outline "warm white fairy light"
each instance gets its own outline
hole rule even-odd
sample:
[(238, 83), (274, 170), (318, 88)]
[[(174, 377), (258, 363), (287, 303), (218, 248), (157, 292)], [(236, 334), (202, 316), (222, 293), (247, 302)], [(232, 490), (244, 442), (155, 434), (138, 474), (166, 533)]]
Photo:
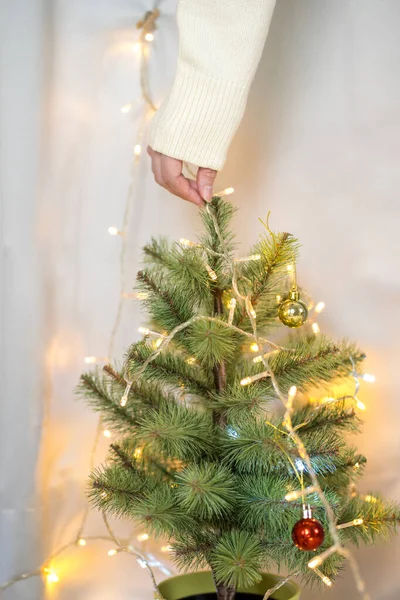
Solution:
[(334, 545), (318, 556), (309, 561), (308, 566), (311, 570), (317, 568), (322, 565), (324, 561), (338, 550), (338, 546)]
[(253, 342), (250, 346), (251, 353), (252, 352), (258, 352), (259, 350), (259, 345), (255, 342)]
[(77, 545), (81, 547), (85, 547), (87, 545), (87, 541), (83, 538), (79, 538), (77, 541)]
[(363, 380), (369, 383), (374, 383), (376, 381), (376, 377), (375, 376), (371, 374), (365, 373), (362, 377)]
[(312, 323), (312, 330), (315, 335), (319, 334), (320, 332), (320, 328), (317, 322), (313, 322), (315, 323)]
[(269, 358), (271, 356), (279, 352), (278, 350), (274, 350), (268, 352), (263, 355), (260, 355), (253, 358), (253, 362), (255, 363), (259, 363), (264, 361), (264, 360)]
[(180, 238), (179, 242), (182, 247), (187, 248), (200, 247), (201, 245), (197, 243), (192, 241), (185, 238)]
[(322, 301), (321, 301), (317, 303), (314, 310), (317, 313), (321, 313), (325, 308), (325, 303)]
[(365, 411), (366, 409), (366, 405), (360, 400), (355, 396), (354, 398), (356, 402), (356, 405), (359, 410)]
[(235, 261), (235, 262), (239, 263), (240, 262), (245, 262), (256, 261), (261, 260), (261, 255), (259, 254), (255, 254), (245, 257), (236, 258)]
[(314, 571), (321, 579), (324, 584), (329, 587), (331, 587), (333, 584), (332, 580), (327, 576), (320, 571), (319, 569), (315, 568)]
[(127, 103), (120, 108), (120, 112), (124, 114), (125, 114), (129, 113), (132, 109), (132, 104), (128, 103)]
[(355, 526), (359, 526), (363, 524), (364, 522), (365, 521), (361, 518), (357, 518), (349, 522), (343, 524), (339, 524), (337, 527), (338, 530), (340, 530)]
[(130, 299), (144, 300), (150, 297), (148, 292), (140, 292), (134, 293), (122, 292), (122, 294), (121, 294), (123, 298)]
[(142, 326), (138, 328), (138, 332), (142, 334), (142, 335), (146, 337), (150, 336), (154, 336), (158, 337), (161, 341), (159, 344), (159, 346), (162, 342), (162, 339), (165, 337), (164, 335), (159, 332), (154, 331)]
[(110, 430), (107, 429), (103, 431), (103, 436), (107, 438), (111, 438), (112, 435)]
[(154, 37), (153, 33), (149, 32), (145, 34), (144, 38), (147, 42), (151, 42), (154, 41)]
[(137, 538), (138, 541), (143, 542), (149, 540), (149, 534), (145, 533), (138, 535)]
[(276, 303), (279, 304), (282, 302), (282, 296), (278, 294), (277, 296), (276, 294)]
[(172, 550), (172, 546), (168, 545), (164, 546), (161, 547), (161, 552), (166, 553), (170, 552)]
[(318, 491), (316, 487), (314, 486), (310, 486), (302, 490), (297, 490), (290, 492), (285, 496), (285, 501), (290, 502), (295, 501), (301, 498), (316, 492)]
[(56, 572), (52, 569), (48, 568), (44, 568), (43, 570), (46, 576), (46, 579), (48, 583), (57, 583), (59, 582), (59, 578)]
[(363, 498), (365, 502), (370, 503), (377, 503), (378, 501), (379, 500), (375, 497), (371, 495), (365, 495)]
[(118, 550), (114, 548), (108, 551), (108, 556), (110, 557), (115, 556), (118, 552)]
[(231, 298), (229, 301), (228, 306), (229, 309), (228, 322), (229, 325), (232, 325), (234, 317), (235, 309), (236, 309), (237, 301), (235, 298)]
[(233, 194), (235, 190), (234, 189), (233, 187), (228, 187), (223, 190), (216, 193), (215, 196), (220, 197), (227, 196)]
[(108, 229), (108, 233), (113, 236), (119, 235), (122, 236), (123, 234), (123, 232), (118, 229), (118, 228), (114, 226), (110, 226)]
[(287, 264), (287, 271), (291, 272), (294, 271), (294, 266), (293, 264), (289, 264), (288, 266)]
[(255, 310), (251, 302), (250, 297), (246, 296), (245, 301), (246, 309), (249, 315), (254, 319), (256, 319), (257, 315)]
[(142, 151), (142, 146), (140, 144), (136, 144), (134, 147), (134, 154), (137, 158), (138, 157), (141, 155)]
[(196, 362), (196, 358), (194, 357), (189, 357), (184, 361), (189, 365), (194, 365)]
[(210, 279), (214, 281), (217, 280), (217, 275), (215, 271), (214, 271), (206, 262), (205, 267), (210, 278)]
[(240, 383), (242, 386), (246, 386), (254, 382), (265, 378), (270, 377), (270, 372), (266, 371), (255, 375), (246, 377), (241, 380)]
[(100, 362), (108, 362), (108, 357), (89, 356), (87, 356), (84, 358), (84, 362), (87, 364), (94, 364)]

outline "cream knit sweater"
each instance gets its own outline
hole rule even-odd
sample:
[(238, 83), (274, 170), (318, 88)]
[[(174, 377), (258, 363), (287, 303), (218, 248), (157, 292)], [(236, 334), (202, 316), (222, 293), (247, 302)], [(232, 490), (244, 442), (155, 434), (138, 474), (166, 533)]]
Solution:
[(151, 126), (149, 144), (155, 150), (169, 156), (200, 166), (218, 170), (223, 166), (229, 145), (243, 115), (249, 90), (261, 55), (275, 4), (275, 0), (179, 0), (178, 23), (180, 35), (179, 53), (176, 77), (171, 91), (154, 118)]

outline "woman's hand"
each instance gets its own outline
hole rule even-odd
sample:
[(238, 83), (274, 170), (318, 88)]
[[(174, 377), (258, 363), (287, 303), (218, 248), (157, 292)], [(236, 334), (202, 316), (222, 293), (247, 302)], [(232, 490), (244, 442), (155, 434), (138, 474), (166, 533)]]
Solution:
[(203, 206), (204, 202), (210, 202), (213, 195), (213, 185), (218, 172), (211, 169), (200, 167), (197, 172), (196, 181), (186, 178), (182, 173), (183, 165), (182, 161), (159, 153), (148, 147), (147, 151), (151, 158), (152, 164), (152, 170), (156, 182), (173, 194), (185, 200), (193, 203), (199, 206)]

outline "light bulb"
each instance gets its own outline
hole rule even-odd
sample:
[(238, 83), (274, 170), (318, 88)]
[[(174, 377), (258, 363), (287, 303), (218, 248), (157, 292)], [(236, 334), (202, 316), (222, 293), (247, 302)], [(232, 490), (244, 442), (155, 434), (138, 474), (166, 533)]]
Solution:
[(112, 435), (110, 431), (111, 430), (107, 430), (107, 429), (103, 431), (103, 433), (104, 437), (109, 438), (111, 438), (111, 434)]
[(82, 547), (83, 547), (87, 545), (87, 541), (83, 538), (79, 538), (77, 542), (77, 544)]
[(256, 344), (255, 342), (250, 345), (250, 350), (253, 352), (257, 352), (259, 351), (259, 347), (257, 343)]
[(92, 364), (96, 363), (97, 359), (95, 356), (87, 356), (84, 358), (84, 362), (87, 364)]
[(144, 37), (147, 42), (151, 42), (154, 40), (154, 36), (153, 33), (149, 32), (147, 33), (146, 33)]
[(137, 540), (141, 542), (146, 541), (149, 539), (149, 535), (146, 533), (144, 533), (137, 536)]
[(221, 197), (233, 194), (235, 190), (234, 189), (233, 187), (228, 187), (221, 191), (216, 194), (214, 196)]
[(320, 328), (318, 324), (319, 323), (314, 322), (312, 325), (312, 329), (315, 335), (318, 335), (316, 334), (320, 333)]
[(145, 336), (151, 335), (150, 334), (150, 330), (147, 328), (143, 327), (139, 327), (138, 329), (139, 333), (140, 333)]
[(117, 554), (117, 550), (115, 549), (110, 549), (108, 552), (108, 556), (111, 557)]
[(325, 303), (321, 301), (319, 302), (318, 302), (314, 309), (316, 313), (320, 313), (324, 310), (325, 306)]
[(362, 377), (363, 380), (367, 382), (372, 383), (376, 381), (376, 379), (374, 375), (366, 373)]
[(136, 144), (134, 147), (134, 153), (136, 157), (140, 156), (142, 152), (142, 148), (140, 144)]
[(130, 112), (132, 108), (132, 105), (129, 103), (128, 103), (124, 105), (120, 108), (121, 113), (126, 114)]
[(357, 398), (355, 398), (356, 402), (356, 404), (357, 408), (363, 411), (367, 410), (366, 409), (366, 405), (361, 401)]
[(123, 234), (118, 228), (114, 226), (110, 226), (108, 229), (108, 233), (113, 236), (119, 235), (123, 235)]
[(45, 568), (44, 571), (45, 575), (46, 573), (46, 578), (48, 583), (57, 583), (59, 582), (59, 578), (55, 571), (49, 568)]

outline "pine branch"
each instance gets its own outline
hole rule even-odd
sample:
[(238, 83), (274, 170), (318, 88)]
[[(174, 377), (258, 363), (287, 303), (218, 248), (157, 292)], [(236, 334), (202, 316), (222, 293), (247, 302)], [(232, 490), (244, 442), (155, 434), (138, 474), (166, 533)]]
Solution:
[[(141, 372), (141, 377), (146, 381), (157, 381), (161, 383), (169, 383), (178, 388), (184, 385), (188, 393), (199, 394), (205, 395), (212, 390), (212, 385), (210, 377), (197, 365), (190, 365), (186, 362), (185, 358), (177, 353), (167, 349), (161, 353), (149, 364), (144, 372)], [(150, 345), (143, 342), (139, 342), (131, 346), (128, 352), (126, 360), (127, 371), (131, 380), (134, 380), (137, 372), (144, 364), (153, 351)]]

